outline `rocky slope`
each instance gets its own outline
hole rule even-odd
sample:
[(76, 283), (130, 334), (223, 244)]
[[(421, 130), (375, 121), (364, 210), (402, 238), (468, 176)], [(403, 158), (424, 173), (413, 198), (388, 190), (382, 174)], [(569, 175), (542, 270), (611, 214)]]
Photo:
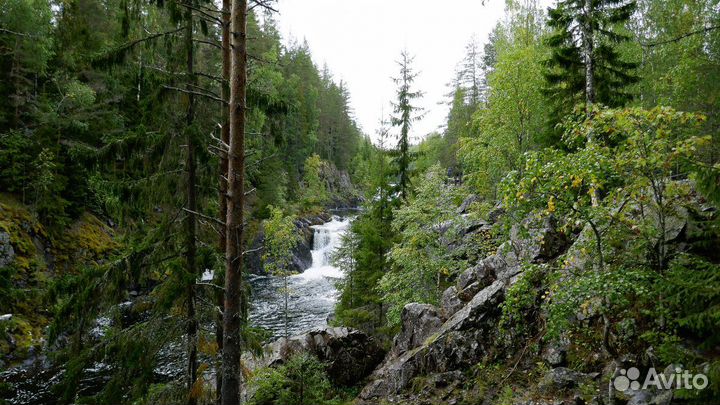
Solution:
[[(445, 290), (439, 308), (425, 304), (408, 304), (402, 311), (402, 329), (382, 364), (372, 374), (356, 400), (357, 404), (429, 404), (577, 405), (590, 404), (665, 405), (684, 402), (673, 398), (674, 390), (651, 390), (629, 389), (623, 392), (616, 391), (611, 382), (624, 368), (643, 363), (643, 356), (633, 355), (612, 356), (606, 353), (587, 352), (585, 358), (578, 358), (577, 353), (583, 344), (566, 338), (554, 341), (542, 340), (544, 314), (533, 315), (538, 338), (507, 343), (508, 337), (501, 327), (502, 305), (513, 285), (529, 276), (528, 264), (546, 266), (562, 258), (564, 266), (582, 266), (587, 257), (581, 243), (587, 232), (568, 236), (558, 229), (554, 218), (550, 216), (539, 223), (530, 221), (514, 227), (508, 240), (493, 254), (484, 258), (461, 274), (453, 285)], [(579, 307), (576, 322), (588, 322), (601, 316)], [(677, 231), (670, 237), (679, 238), (688, 217), (674, 218)], [(666, 376), (673, 374), (673, 365), (664, 370)], [(574, 358), (570, 359), (569, 350), (572, 346)], [(577, 260), (565, 261), (569, 256)], [(497, 219), (497, 212), (490, 216)]]

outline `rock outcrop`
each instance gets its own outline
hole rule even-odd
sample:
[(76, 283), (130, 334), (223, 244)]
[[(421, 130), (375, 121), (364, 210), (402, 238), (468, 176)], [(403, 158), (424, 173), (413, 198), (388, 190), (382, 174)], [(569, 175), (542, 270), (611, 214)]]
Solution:
[(428, 337), (438, 329), (443, 323), (438, 309), (431, 305), (427, 304), (410, 303), (404, 307), (401, 314), (402, 328), (400, 334), (396, 336), (393, 348), (397, 353), (402, 353), (422, 345)]
[(325, 366), (328, 376), (333, 384), (341, 386), (352, 386), (366, 378), (383, 359), (385, 352), (372, 337), (360, 331), (343, 327), (329, 327), (312, 330), (300, 335), (279, 339), (264, 346), (262, 354), (257, 356), (247, 353), (243, 356), (243, 363), (250, 369), (256, 369), (264, 367), (275, 367), (282, 364), (295, 354), (306, 352), (316, 356)]
[[(360, 393), (360, 400), (368, 403), (396, 395), (408, 389), (414, 378), (421, 376), (432, 378), (442, 376), (443, 381), (481, 361), (489, 352), (494, 345), (494, 338), (501, 311), (500, 307), (507, 289), (523, 271), (523, 262), (542, 262), (555, 257), (565, 251), (569, 244), (567, 238), (556, 229), (555, 221), (551, 218), (539, 224), (526, 223), (524, 229), (515, 228), (509, 241), (500, 246), (495, 253), (486, 257), (460, 274), (455, 283), (443, 292), (440, 310), (428, 304), (408, 304), (402, 311), (402, 331), (395, 339), (393, 348), (380, 367), (373, 372), (368, 383)], [(564, 361), (553, 353), (552, 362), (560, 365)], [(451, 379), (456, 382), (462, 380), (461, 372), (459, 377)]]
[[(499, 305), (503, 296), (503, 283), (500, 279), (478, 293), (460, 310), (453, 315), (420, 345), (399, 354), (396, 349), (371, 376), (371, 382), (362, 390), (360, 397), (365, 400), (369, 400), (395, 394), (406, 388), (414, 377), (423, 374), (439, 373), (458, 370), (476, 363), (485, 352), (484, 344), (492, 327), (491, 320), (498, 315)], [(396, 341), (396, 347), (411, 347), (416, 340), (410, 341)], [(411, 328), (412, 324), (403, 324), (403, 330)]]

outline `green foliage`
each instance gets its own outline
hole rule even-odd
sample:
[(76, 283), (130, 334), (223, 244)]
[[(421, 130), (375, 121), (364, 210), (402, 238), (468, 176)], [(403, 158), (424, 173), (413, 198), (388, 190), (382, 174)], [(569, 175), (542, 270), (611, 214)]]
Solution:
[(371, 205), (364, 213), (355, 218), (349, 230), (344, 236), (340, 247), (334, 254), (332, 262), (342, 270), (345, 276), (337, 285), (340, 294), (340, 298), (336, 308), (336, 316), (339, 324), (354, 327), (369, 332), (374, 332), (384, 324), (385, 315), (382, 295), (376, 288), (379, 280), (386, 272), (388, 267), (386, 255), (392, 245), (393, 237), (388, 216), (389, 212), (381, 213), (380, 203)]
[(326, 185), (321, 176), (323, 162), (317, 154), (313, 154), (305, 160), (303, 180), (303, 187), (301, 197), (301, 203), (303, 208), (307, 210), (321, 206), (328, 201), (329, 197)]
[(397, 100), (393, 105), (395, 114), (392, 118), (391, 122), (394, 127), (399, 127), (399, 132), (398, 141), (393, 160), (397, 177), (397, 189), (402, 199), (406, 201), (410, 188), (412, 155), (410, 149), (411, 136), (410, 131), (413, 122), (421, 118), (420, 109), (415, 103), (423, 94), (421, 91), (416, 91), (412, 87), (417, 75), (412, 66), (413, 59), (406, 50), (401, 53), (401, 59), (397, 63), (400, 68), (399, 76), (393, 79), (398, 87), (396, 91)]
[(300, 241), (300, 234), (294, 222), (295, 218), (292, 216), (285, 216), (280, 208), (269, 206), (270, 218), (264, 221), (265, 238), (263, 258), (265, 262), (265, 268), (270, 274), (274, 274), (278, 276), (287, 276), (289, 271), (292, 257), (292, 251)]
[[(648, 335), (647, 338), (655, 338), (662, 337), (662, 344), (666, 351), (663, 360), (668, 362), (692, 360), (696, 355), (679, 347), (676, 336), (690, 334), (698, 337), (701, 343), (696, 348), (702, 351), (710, 350), (717, 345), (718, 337), (715, 332), (720, 325), (720, 287), (719, 289), (720, 266), (695, 255), (682, 254), (671, 262), (669, 268), (658, 287), (658, 293), (663, 298), (654, 312), (655, 317), (671, 320), (670, 324), (665, 326), (663, 335)], [(683, 353), (678, 358), (677, 353)]]
[(530, 324), (537, 315), (537, 311), (539, 307), (539, 297), (546, 298), (541, 289), (546, 270), (541, 265), (525, 265), (522, 275), (508, 290), (502, 305), (502, 314), (498, 326), (506, 344), (511, 344), (529, 338), (528, 334), (532, 325)]
[(382, 299), (382, 294), (377, 288), (378, 281), (389, 269), (387, 254), (397, 237), (391, 227), (393, 215), (392, 209), (395, 202), (391, 191), (390, 180), (389, 159), (384, 149), (387, 133), (385, 123), (381, 122), (379, 151), (370, 156), (370, 171), (367, 177), (366, 196), (364, 209), (353, 221), (350, 228), (343, 237), (341, 247), (333, 254), (333, 261), (344, 273), (345, 277), (336, 284), (341, 295), (335, 310), (337, 322), (342, 325), (354, 327), (388, 340), (384, 330), (386, 306)]
[(638, 85), (641, 96), (640, 103), (647, 108), (662, 105), (684, 111), (700, 113), (708, 117), (704, 126), (705, 132), (713, 136), (712, 147), (700, 153), (704, 162), (712, 165), (720, 145), (720, 140), (716, 131), (719, 115), (720, 80), (717, 55), (720, 48), (720, 31), (704, 29), (710, 21), (716, 21), (720, 12), (707, 1), (665, 0), (638, 0), (638, 15), (631, 27), (639, 43), (659, 45), (646, 47), (637, 46), (634, 52), (637, 59), (641, 52), (643, 63), (638, 71), (643, 79)]
[(267, 368), (259, 370), (252, 378), (249, 383), (256, 390), (254, 396), (249, 400), (249, 404), (256, 405), (320, 405), (333, 403), (329, 394), (331, 387), (326, 375), (322, 364), (314, 356), (303, 353), (292, 356), (285, 364), (275, 368)]
[(290, 266), (292, 261), (292, 257), (293, 251), (300, 242), (301, 238), (300, 233), (295, 225), (293, 216), (284, 216), (281, 209), (270, 206), (270, 218), (264, 221), (265, 236), (263, 257), (265, 269), (271, 274), (276, 276), (283, 277), (284, 285), (282, 292), (285, 297), (285, 335), (287, 338), (289, 333), (288, 316), (288, 299), (290, 292), (288, 285), (288, 278), (291, 274)]
[(442, 168), (435, 164), (423, 177), (417, 186), (416, 195), (410, 199), (408, 203), (395, 211), (392, 225), (394, 231), (399, 235), (399, 239), (388, 254), (392, 264), (390, 271), (383, 276), (378, 286), (383, 295), (384, 302), (389, 305), (388, 314), (388, 322), (392, 327), (400, 323), (400, 313), (405, 304), (412, 302), (437, 303), (443, 285), (442, 281), (456, 275), (463, 267), (463, 261), (450, 255), (447, 242), (453, 238), (453, 234), (458, 231), (450, 221), (456, 219), (454, 198), (455, 190), (445, 183), (445, 178)]
[[(638, 317), (637, 313), (632, 312), (637, 304), (646, 302), (654, 295), (653, 284), (656, 275), (647, 269), (626, 267), (611, 268), (601, 273), (591, 270), (584, 272), (565, 275), (560, 272), (556, 273), (555, 280), (549, 287), (548, 293), (545, 297), (545, 305), (548, 311), (547, 338), (552, 339), (559, 338), (563, 332), (573, 329), (572, 323), (577, 317), (590, 318), (598, 316), (604, 316), (616, 321)], [(602, 350), (599, 341), (593, 350)]]
[[(544, 124), (545, 101), (540, 91), (543, 79), (540, 73), (541, 61), (544, 51), (538, 41), (541, 34), (539, 27), (530, 25), (530, 30), (524, 25), (518, 27), (511, 21), (508, 28), (501, 26), (496, 31), (498, 36), (495, 42), (496, 57), (495, 68), (487, 77), (489, 89), (487, 96), (487, 102), (478, 109), (473, 116), (473, 135), (460, 140), (459, 158), (463, 164), (466, 180), (480, 195), (495, 200), (497, 184), (508, 171), (520, 169), (524, 166), (524, 154), (533, 148)], [(532, 18), (537, 10), (529, 9), (514, 18)]]

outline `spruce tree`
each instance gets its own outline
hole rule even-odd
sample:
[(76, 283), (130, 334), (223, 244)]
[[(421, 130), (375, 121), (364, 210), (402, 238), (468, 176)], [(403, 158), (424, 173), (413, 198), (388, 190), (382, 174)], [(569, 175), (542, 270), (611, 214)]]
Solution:
[(396, 171), (398, 178), (397, 189), (402, 199), (406, 201), (410, 184), (410, 165), (412, 158), (411, 156), (409, 134), (413, 122), (421, 118), (421, 108), (413, 103), (422, 96), (424, 92), (413, 90), (411, 86), (418, 75), (411, 66), (413, 59), (406, 50), (401, 53), (401, 59), (397, 62), (400, 67), (400, 72), (399, 76), (393, 79), (398, 86), (396, 93), (397, 97), (397, 102), (393, 103), (394, 111), (391, 121), (392, 125), (400, 128), (397, 147), (394, 162)]
[(548, 24), (554, 31), (547, 39), (547, 44), (551, 49), (551, 57), (545, 62), (546, 68), (544, 74), (547, 84), (544, 91), (554, 105), (550, 120), (552, 137), (556, 137), (554, 126), (572, 111), (575, 105), (584, 103), (587, 110), (596, 103), (612, 107), (622, 106), (633, 98), (628, 86), (639, 80), (634, 72), (638, 64), (627, 60), (622, 56), (620, 50), (621, 44), (629, 40), (630, 36), (624, 32), (624, 26), (630, 18), (636, 7), (635, 0), (561, 0), (554, 8), (550, 8)]

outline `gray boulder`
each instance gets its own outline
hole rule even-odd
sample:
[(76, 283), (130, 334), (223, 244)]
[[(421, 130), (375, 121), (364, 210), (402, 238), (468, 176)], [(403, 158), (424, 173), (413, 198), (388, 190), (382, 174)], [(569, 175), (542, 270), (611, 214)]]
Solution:
[(243, 356), (243, 362), (252, 370), (264, 367), (275, 367), (282, 364), (295, 354), (305, 352), (316, 356), (325, 366), (326, 371), (332, 383), (343, 386), (352, 386), (366, 378), (384, 358), (385, 352), (373, 338), (360, 331), (343, 327), (329, 327), (312, 330), (306, 333), (288, 338), (282, 338), (263, 347), (263, 353), (258, 356), (246, 352)]
[(486, 352), (484, 342), (488, 342), (490, 334), (499, 314), (499, 305), (503, 297), (503, 282), (498, 280), (478, 293), (461, 309), (455, 313), (434, 333), (419, 346), (403, 352), (394, 349), (385, 361), (371, 376), (371, 381), (363, 389), (359, 397), (364, 400), (382, 398), (398, 393), (409, 385), (412, 379), (416, 376), (460, 370), (477, 363)]
[(396, 336), (393, 350), (397, 353), (401, 353), (419, 346), (433, 333), (443, 324), (440, 314), (436, 307), (429, 304), (410, 303), (405, 306), (401, 314), (402, 328), (400, 334)]
[(487, 216), (490, 223), (497, 223), (500, 218), (506, 213), (505, 209), (500, 206), (496, 206), (494, 209), (489, 212)]
[(600, 373), (587, 374), (579, 372), (563, 367), (557, 367), (547, 372), (543, 377), (539, 384), (540, 389), (549, 389), (553, 391), (578, 387), (581, 382), (596, 378)]
[(465, 198), (465, 199), (457, 210), (456, 212), (459, 214), (463, 214), (467, 213), (472, 204), (478, 201), (479, 201), (479, 197), (474, 194), (472, 194)]
[(540, 222), (528, 220), (523, 221), (521, 224), (513, 226), (510, 233), (510, 246), (512, 249), (512, 253), (517, 261), (523, 262), (525, 261), (534, 263), (545, 262), (556, 257), (565, 252), (570, 245), (570, 239), (563, 233), (557, 229), (557, 220), (551, 215), (544, 218)]
[(549, 366), (554, 367), (564, 366), (566, 363), (567, 354), (567, 350), (569, 346), (569, 342), (565, 337), (557, 341), (552, 342), (545, 347), (540, 355), (543, 359)]
[(8, 233), (0, 231), (0, 267), (5, 267), (12, 263), (15, 257), (15, 253), (12, 245), (10, 240), (10, 236)]
[(496, 278), (496, 263), (491, 260), (482, 260), (474, 266), (466, 270), (458, 276), (458, 279), (456, 285), (458, 291), (461, 292), (475, 284), (475, 291), (468, 290), (470, 296), (464, 301), (469, 301), (475, 294), (485, 287), (493, 282)]
[(444, 319), (449, 318), (464, 306), (464, 304), (458, 296), (458, 292), (456, 286), (452, 286), (447, 289), (444, 292), (441, 299), (441, 313)]

